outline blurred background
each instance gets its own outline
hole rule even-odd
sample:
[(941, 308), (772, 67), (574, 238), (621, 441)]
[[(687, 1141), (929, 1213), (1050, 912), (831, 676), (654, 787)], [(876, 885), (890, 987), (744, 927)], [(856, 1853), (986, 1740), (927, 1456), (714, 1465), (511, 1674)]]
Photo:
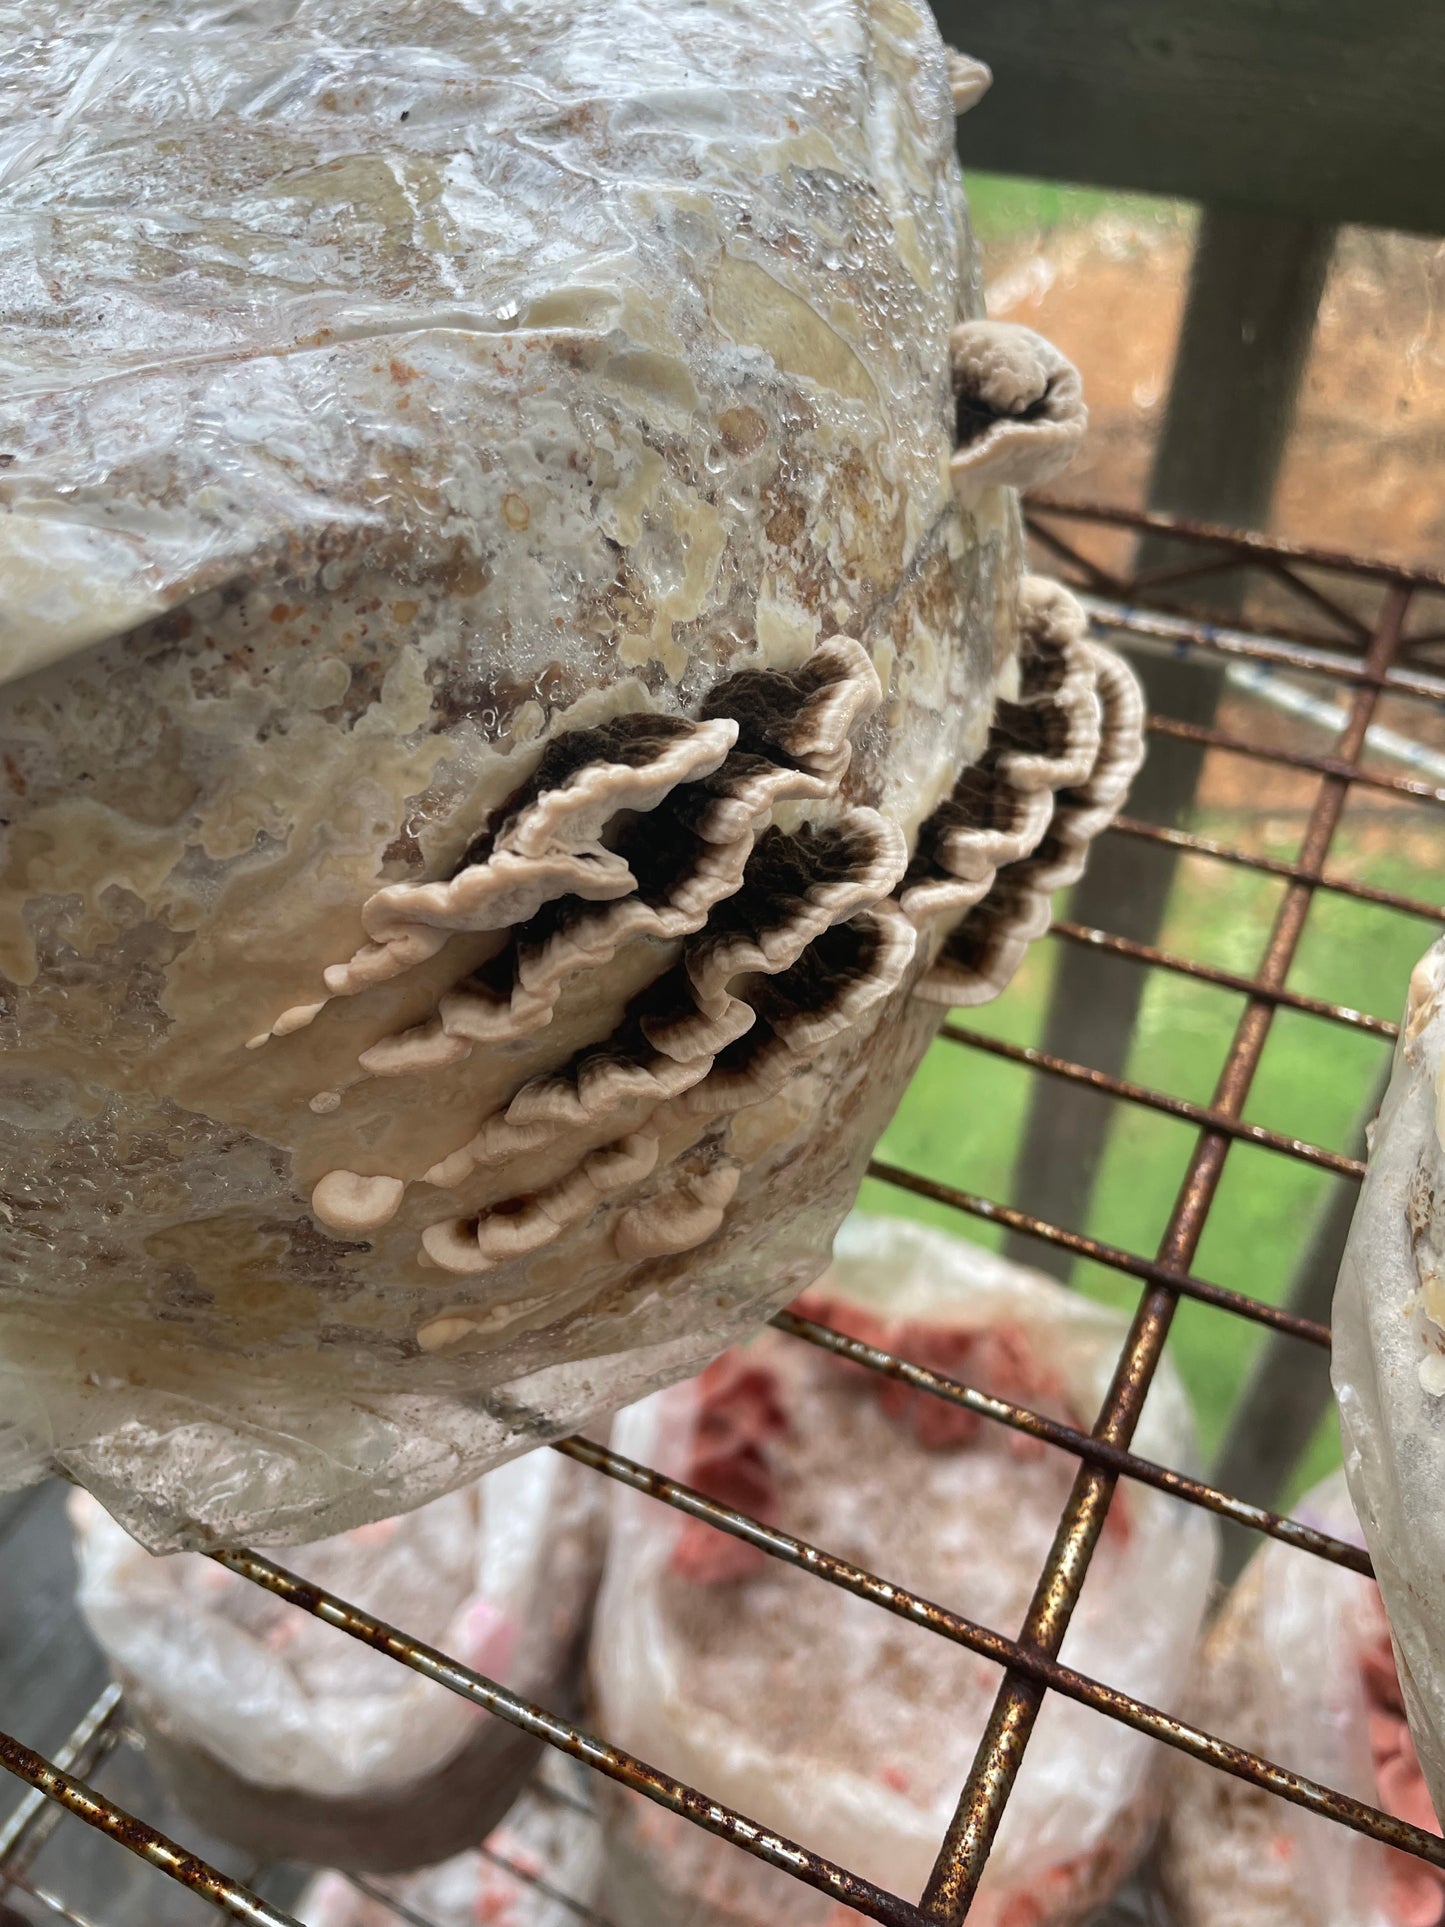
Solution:
[[(1292, 541), (1432, 567), (1445, 555), (1445, 242), (1348, 226), (1334, 235), (1285, 433), (1276, 481), (1256, 525)], [(1160, 455), (1200, 212), (1184, 202), (988, 174), (969, 174), (970, 204), (984, 250), (991, 317), (1021, 321), (1054, 339), (1083, 373), (1091, 428), (1081, 457), (1050, 491), (1061, 500), (1145, 508)], [(1018, 1169), (1037, 1073), (938, 1042), (880, 1149), (881, 1157), (1049, 1216), (1038, 1173)], [(1195, 1266), (1201, 1275), (1280, 1303), (1294, 1286), (1311, 1234), (1337, 1193), (1352, 1200), (1354, 1186), (1248, 1145), (1235, 1145)], [(1135, 1252), (1153, 1252), (1163, 1231), (1197, 1134), (1191, 1125), (1083, 1093), (1052, 1153), (1098, 1173), (1079, 1219), (1062, 1222)], [(1388, 1062), (1389, 1044), (1285, 1010), (1277, 1015), (1246, 1113), (1250, 1120), (1331, 1148), (1349, 1149)], [(1055, 908), (1248, 976), (1257, 967), (1284, 880), (1135, 845), (1127, 866), (1151, 886), (1168, 870), (1162, 918), (1153, 930), (1126, 893), (1112, 918)], [(1389, 1018), (1398, 1017), (1411, 967), (1439, 932), (1415, 915), (1324, 896), (1315, 904), (1290, 988)], [(1129, 1080), (1207, 1104), (1244, 999), (1202, 982), (1151, 971), (1122, 1064)], [(1288, 860), (1296, 851), (1318, 778), (1212, 749), (1174, 821), (1216, 841)], [(1430, 805), (1354, 791), (1332, 855), (1332, 872), (1412, 896), (1439, 897), (1445, 850)], [(1218, 1454), (1263, 1334), (1247, 1323), (1186, 1303), (1170, 1340), (1196, 1401), (1207, 1460)], [(1268, 701), (1245, 669), (1202, 691), (1219, 729), (1313, 753), (1328, 753), (1336, 725)], [(998, 1004), (967, 1014), (970, 1027), (1020, 1044), (1042, 1046), (1063, 945), (1052, 937), (1033, 945), (1020, 976)], [(1311, 614), (1257, 573), (1162, 587), (1146, 599), (1291, 628)], [(1438, 713), (1386, 697), (1366, 762), (1403, 771), (1416, 765), (1389, 753), (1389, 736), (1439, 750), (1445, 780), (1445, 738)], [(1315, 1375), (1319, 1414), (1305, 1456), (1288, 1471), (1283, 1498), (1308, 1486), (1339, 1458), (1333, 1412), (1325, 1403), (1323, 1361), (1294, 1345), (1289, 1354)], [(1069, 536), (1109, 568), (1128, 568), (1140, 538), (1129, 532), (1070, 525)], [(863, 1204), (957, 1226), (956, 1213), (871, 1183)], [(1080, 1288), (1132, 1307), (1138, 1288), (1099, 1267), (1080, 1264), (1069, 1272)], [(1188, 664), (1162, 689), (1166, 709), (1189, 713), (1201, 707), (1192, 685), (1216, 672)], [(1103, 967), (1102, 994), (1119, 1000), (1138, 975), (1126, 962)], [(1340, 701), (1312, 677), (1291, 677), (1284, 688), (1326, 708)], [(1217, 518), (1201, 492), (1190, 500), (1187, 480), (1169, 506)], [(1226, 390), (1210, 399), (1227, 431), (1238, 400)], [(1161, 688), (1157, 656), (1139, 662), (1152, 689)], [(1155, 763), (1178, 756), (1178, 745), (1155, 741)], [(981, 1242), (1005, 1239), (986, 1224), (970, 1227)], [(1017, 1255), (1062, 1268), (1036, 1246)], [(1445, 659), (1445, 642), (1411, 660)]]
[[(959, 122), (959, 145), (985, 264), (987, 313), (1043, 331), (1080, 367), (1092, 419), (1083, 455), (1049, 492), (1064, 502), (1161, 511), (1434, 572), (1445, 562), (1444, 208), (1440, 205), (1442, 55), (1425, 6), (1326, 0), (1308, 9), (1226, 0), (1208, 8), (1117, 0), (1077, 7), (1054, 0), (933, 0), (946, 40), (992, 67), (995, 85)], [(879, 1152), (883, 1158), (1145, 1255), (1159, 1245), (1197, 1137), (1192, 1126), (988, 1056), (940, 1039)], [(1244, 1003), (1241, 994), (1047, 938), (1033, 947), (1019, 979), (996, 1006), (967, 1014), (969, 1027), (1207, 1105)], [(1324, 1354), (1185, 1301), (1169, 1341), (1197, 1403), (1205, 1461), (1230, 1491), (1283, 1507), (1339, 1459)], [(1360, 655), (1381, 609), (1381, 585), (1346, 571), (1231, 567), (1227, 554), (1120, 527), (1046, 521), (1098, 574), (1065, 562), (1053, 542), (1034, 542), (1034, 559), (1120, 604), (1176, 609)], [(1096, 847), (1092, 872), (1055, 914), (1248, 977), (1257, 971), (1285, 879), (1115, 835)], [(1356, 1188), (1349, 1179), (1237, 1142), (1193, 1264), (1198, 1275), (1324, 1320)], [(1294, 860), (1320, 776), (1156, 736), (1130, 814), (1276, 861)], [(1244, 1114), (1252, 1122), (1358, 1157), (1389, 1064), (1389, 1038), (1279, 1009)], [(1156, 713), (1267, 747), (1328, 756), (1349, 694), (1339, 683), (1172, 654), (1158, 645), (1131, 648)], [(1340, 894), (1318, 893), (1287, 983), (1291, 990), (1396, 1020), (1412, 965), (1439, 933), (1438, 920)], [(1437, 905), (1445, 851), (1429, 803), (1353, 787), (1329, 858), (1329, 874)], [(1384, 695), (1362, 757), (1366, 767), (1445, 783), (1441, 706)], [(1132, 1309), (1135, 1284), (1017, 1236), (1010, 1251)], [(1445, 601), (1416, 592), (1400, 659), (1425, 670), (1445, 661)], [(944, 1221), (945, 1208), (873, 1183), (863, 1203)]]
[[(984, 255), (988, 314), (1038, 328), (1081, 368), (1092, 418), (1084, 455), (1050, 492), (1063, 503), (1164, 511), (1430, 572), (1445, 564), (1445, 242), (1445, 51), (1430, 42), (1429, 9), (1399, 0), (1316, 0), (1308, 7), (1221, 0), (1185, 19), (1171, 0), (936, 0), (946, 39), (994, 66), (995, 89), (959, 126), (971, 208)], [(1160, 1245), (1199, 1135), (1196, 1125), (941, 1037), (879, 1149), (882, 1161), (1150, 1257)], [(958, 1015), (967, 1032), (1060, 1056), (1207, 1107), (1245, 1002), (1244, 992), (1085, 949), (1057, 935), (1040, 940), (998, 1004)], [(1353, 786), (1329, 860), (1329, 875), (1416, 902), (1415, 910), (1345, 892), (1318, 893), (1287, 981), (1292, 992), (1395, 1021), (1411, 968), (1439, 932), (1445, 849), (1429, 802)], [(1285, 1509), (1340, 1457), (1324, 1352), (1186, 1299), (1168, 1341), (1197, 1406), (1203, 1462), (1226, 1490)], [(1085, 561), (1061, 567), (1125, 610), (1142, 604), (1360, 654), (1382, 606), (1379, 574), (1301, 564), (1293, 581), (1159, 531), (1043, 518)], [(1058, 915), (1247, 978), (1257, 971), (1288, 881), (1269, 871), (1114, 835)], [(1356, 1187), (1346, 1176), (1245, 1143), (1234, 1143), (1191, 1270), (1203, 1278), (1324, 1321)], [(0, 1500), (0, 1678), (14, 1683), (8, 1724), (42, 1747), (56, 1744), (103, 1685), (104, 1667), (74, 1614), (72, 1560), (57, 1492)], [(1320, 773), (1158, 737), (1130, 813), (1269, 861), (1294, 861)], [(1347, 685), (1113, 635), (1133, 653), (1157, 712), (1252, 744), (1328, 757), (1343, 719)], [(1389, 1036), (1287, 1008), (1277, 1010), (1244, 1116), (1267, 1129), (1358, 1158), (1390, 1058)], [(121, 1920), (186, 1922), (215, 1916), (73, 1828), (40, 1869), (64, 1862), (72, 1904)], [(861, 1204), (959, 1229), (1132, 1310), (1137, 1282), (873, 1179)], [(1365, 767), (1445, 786), (1445, 706), (1385, 694), (1365, 748)], [(1427, 586), (1414, 596), (1406, 661), (1445, 675), (1445, 596)], [(135, 1796), (140, 1765), (122, 1753), (111, 1791)], [(1035, 567), (1060, 567), (1059, 551), (1036, 541)]]

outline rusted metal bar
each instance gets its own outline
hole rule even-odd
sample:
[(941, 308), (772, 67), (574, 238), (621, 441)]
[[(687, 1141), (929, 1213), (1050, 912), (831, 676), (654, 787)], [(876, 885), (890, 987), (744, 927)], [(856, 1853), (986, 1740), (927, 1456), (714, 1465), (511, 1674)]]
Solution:
[(0, 1732), (0, 1765), (54, 1802), (206, 1900), (224, 1914), (257, 1927), (301, 1927), (297, 1921), (91, 1788), (78, 1778), (9, 1735)]
[[(1017, 1666), (1006, 1675), (922, 1903), (928, 1918), (957, 1927), (967, 1915), (1042, 1704), (1044, 1685)], [(1356, 689), (1339, 743), (1339, 772), (1323, 774), (1297, 858), (1304, 877), (1290, 885), (1276, 915), (1258, 974), (1267, 989), (1283, 984), (1303, 932), (1314, 890), (1342, 814), (1352, 772), (1380, 696), (1376, 683)], [(1076, 1479), (1020, 1635), (1025, 1649), (1056, 1655), (1065, 1635), (1112, 1499), (1117, 1476), (1104, 1467), (1082, 1465)], [(1163, 1284), (1151, 1284), (1143, 1295), (1093, 1432), (1115, 1446), (1129, 1446), (1180, 1295)], [(1233, 1139), (1213, 1125), (1202, 1131), (1159, 1250), (1159, 1261), (1182, 1270), (1192, 1262)], [(1251, 998), (1239, 1021), (1210, 1109), (1238, 1119), (1264, 1050), (1276, 1006), (1266, 998)], [(1369, 667), (1381, 676), (1398, 649), (1412, 592), (1395, 586), (1388, 597), (1369, 650)]]
[(1309, 877), (1298, 862), (1255, 855), (1195, 834), (1140, 821), (1123, 814), (1117, 817), (1106, 833), (1167, 844), (1175, 848), (1294, 882), (1309, 882), (1312, 888), (1414, 915), (1437, 924), (1445, 923), (1445, 906), (1346, 878), (1326, 876)]
[[(1217, 1107), (1202, 1106), (1029, 1047), (1021, 1046), (947, 1022), (939, 1033), (948, 1040), (1073, 1083), (1085, 1085), (1121, 1101), (1209, 1129), (1237, 1141), (1246, 1142), (1343, 1176), (1362, 1179), (1365, 1166), (1357, 1159), (1244, 1122)], [(1277, 1000), (1265, 994), (1259, 1000), (1272, 1004)]]
[[(67, 1927), (103, 1927), (77, 1911), (51, 1890), (31, 1882), (27, 1877), (16, 1875), (13, 1884), (15, 1889), (35, 1901), (54, 1917), (67, 1923)], [(3, 1912), (3, 1922), (9, 1923), (13, 1917), (7, 1907)], [(18, 1927), (27, 1927), (27, 1923), (18, 1923)]]
[[(1379, 773), (1360, 767), (1356, 761), (1252, 743), (1228, 732), (1156, 714), (1149, 719), (1149, 732), (1310, 773), (1328, 776), (1353, 784), (1432, 803), (1445, 803), (1445, 788), (1410, 777)], [(1371, 685), (1372, 693), (1377, 693), (1377, 683)]]
[(1124, 599), (1129, 599), (1130, 585), (1128, 579), (1104, 568), (1058, 536), (1056, 532), (1025, 517), (1029, 534), (1059, 560), (1066, 561), (1076, 569), (1097, 589), (1105, 590)]
[(1248, 567), (1248, 560), (1231, 553), (1209, 557), (1204, 557), (1173, 565), (1136, 569), (1128, 584), (1131, 599), (1137, 599), (1142, 592), (1153, 591), (1184, 581), (1192, 581)]
[(1110, 1444), (1063, 1422), (988, 1394), (954, 1379), (918, 1366), (785, 1309), (770, 1320), (777, 1329), (855, 1363), (964, 1408), (1078, 1457), (1209, 1511), (1240, 1526), (1265, 1534), (1372, 1579), (1373, 1567), (1367, 1552), (1361, 1547), (1244, 1500), (1224, 1490)]
[(1317, 644), (1299, 643), (1249, 630), (1127, 605), (1084, 591), (1075, 591), (1093, 623), (1110, 630), (1137, 635), (1174, 646), (1203, 651), (1355, 684), (1377, 681), (1387, 692), (1437, 703), (1445, 699), (1445, 677), (1393, 667), (1382, 677), (1374, 678), (1361, 659)]
[[(917, 1907), (775, 1832), (456, 1662), (451, 1657), (288, 1571), (265, 1556), (251, 1551), (217, 1551), (207, 1554), (219, 1564), (390, 1657), (463, 1698), (785, 1872), (836, 1901), (890, 1927), (921, 1927)], [(565, 1441), (560, 1449), (586, 1445), (580, 1441)], [(768, 1538), (770, 1530), (757, 1525), (754, 1530)]]
[(1331, 1336), (1326, 1326), (1238, 1292), (1076, 1232), (1072, 1232), (1009, 1206), (874, 1158), (868, 1166), (868, 1176), (1027, 1237), (1149, 1283), (1163, 1285), (1183, 1296), (1207, 1303), (1328, 1349)]
[[(40, 1790), (33, 1788), (20, 1801), (0, 1831), (0, 1898), (32, 1862), (64, 1812)], [(120, 1736), (115, 1722), (121, 1699), (121, 1687), (113, 1681), (101, 1692), (57, 1752), (55, 1764), (62, 1769), (86, 1776)]]
[(1065, 919), (1054, 919), (1050, 935), (1241, 994), (1264, 996), (1279, 1006), (1361, 1030), (1391, 1041), (1398, 1036), (1398, 1024), (1348, 1006), (1336, 1005), (1282, 988), (1261, 987), (1254, 979)]
[(1079, 500), (1067, 500), (1036, 490), (1026, 497), (1026, 512), (1162, 534), (1188, 541), (1220, 544), (1264, 561), (1280, 558), (1326, 570), (1352, 574), (1404, 588), (1445, 590), (1445, 572), (1359, 555), (1346, 550), (1298, 543), (1273, 536), (1218, 525), (1181, 515)]
[(1271, 1763), (1067, 1666), (1036, 1647), (1023, 1644), (735, 1510), (583, 1437), (556, 1442), (551, 1448), (649, 1497), (657, 1498), (698, 1519), (990, 1660), (1153, 1738), (1389, 1845), (1398, 1845), (1433, 1864), (1445, 1866), (1445, 1840)]
[(1311, 604), (1333, 621), (1362, 648), (1368, 643), (1371, 626), (1337, 601), (1303, 578), (1281, 558), (1261, 559), (1259, 564), (1267, 574), (1285, 585), (1290, 591)]
[(348, 1871), (343, 1876), (350, 1887), (368, 1899), (386, 1907), (396, 1919), (411, 1927), (439, 1927), (437, 1923), (402, 1900), (388, 1893), (363, 1875)]
[(542, 1877), (483, 1843), (477, 1850), (483, 1857), (554, 1902), (561, 1905), (589, 1927), (615, 1927), (609, 1918), (563, 1891)]

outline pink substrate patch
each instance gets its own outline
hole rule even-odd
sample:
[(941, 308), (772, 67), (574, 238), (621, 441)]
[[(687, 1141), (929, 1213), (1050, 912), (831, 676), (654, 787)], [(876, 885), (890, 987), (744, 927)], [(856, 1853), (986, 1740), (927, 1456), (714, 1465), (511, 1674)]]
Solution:
[[(799, 1315), (942, 1376), (963, 1380), (1011, 1403), (1067, 1408), (1061, 1379), (1039, 1363), (1024, 1333), (1006, 1324), (979, 1333), (937, 1326), (915, 1319), (888, 1319), (822, 1293), (807, 1293), (792, 1306)], [(974, 1442), (983, 1422), (978, 1414), (841, 1358), (839, 1368), (858, 1373), (871, 1384), (886, 1415), (907, 1427), (926, 1450), (947, 1450)], [(1013, 1434), (1010, 1446), (1021, 1457), (1034, 1457), (1044, 1449), (1043, 1443), (1022, 1434)]]
[[(1366, 1696), (1369, 1740), (1380, 1806), (1395, 1817), (1436, 1835), (1441, 1832), (1409, 1730), (1388, 1630), (1383, 1628), (1361, 1653), (1360, 1670)], [(1445, 1920), (1445, 1873), (1407, 1855), (1390, 1852), (1386, 1907), (1396, 1927), (1440, 1927)]]
[[(932, 1325), (920, 1319), (888, 1319), (822, 1292), (807, 1292), (790, 1307), (796, 1314), (919, 1367), (962, 1382), (1002, 1400), (1060, 1418), (1080, 1430), (1088, 1427), (1071, 1407), (1063, 1379), (1040, 1361), (1025, 1331), (1006, 1323), (976, 1333)], [(984, 1422), (979, 1414), (846, 1359), (834, 1358), (838, 1368), (867, 1383), (885, 1415), (908, 1430), (926, 1451), (962, 1449), (974, 1443)], [(1117, 1492), (1106, 1517), (1105, 1534), (1117, 1544), (1128, 1538), (1128, 1501)], [(1046, 1450), (1045, 1442), (1020, 1431), (1008, 1432), (1008, 1449), (1018, 1460), (1034, 1460)]]
[(527, 1895), (521, 1880), (541, 1876), (543, 1863), (503, 1829), (498, 1829), (486, 1844), (518, 1869), (521, 1879), (497, 1863), (476, 1858), (478, 1883), (472, 1916), (479, 1927), (517, 1927), (524, 1914)]
[(467, 1610), (457, 1636), (457, 1659), (470, 1669), (495, 1679), (504, 1679), (509, 1670), (520, 1632), (518, 1623), (485, 1598), (478, 1598)]
[[(776, 1519), (776, 1479), (768, 1448), (789, 1430), (775, 1373), (743, 1355), (728, 1352), (709, 1365), (700, 1378), (691, 1455), (684, 1481), (715, 1501), (769, 1524)], [(745, 1578), (764, 1566), (766, 1553), (698, 1520), (686, 1520), (670, 1558), (673, 1571), (696, 1584), (713, 1585)]]

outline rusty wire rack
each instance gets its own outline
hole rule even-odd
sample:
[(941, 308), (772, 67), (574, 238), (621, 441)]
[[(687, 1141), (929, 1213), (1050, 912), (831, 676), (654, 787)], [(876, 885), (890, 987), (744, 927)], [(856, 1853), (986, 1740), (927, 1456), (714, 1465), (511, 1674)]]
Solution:
[[(1131, 1451), (1131, 1440), (1181, 1298), (1318, 1348), (1328, 1348), (1329, 1330), (1315, 1319), (1194, 1272), (1195, 1257), (1232, 1147), (1241, 1141), (1356, 1182), (1364, 1170), (1357, 1157), (1252, 1123), (1243, 1115), (1276, 1010), (1287, 1009), (1391, 1043), (1398, 1030), (1391, 1018), (1303, 995), (1287, 983), (1314, 902), (1329, 893), (1445, 925), (1445, 905), (1363, 882), (1328, 866), (1347, 800), (1356, 788), (1445, 805), (1445, 679), (1432, 665), (1445, 633), (1445, 575), (1132, 511), (1033, 498), (1026, 517), (1036, 545), (1080, 587), (1097, 628), (1127, 643), (1288, 679), (1320, 681), (1340, 699), (1314, 708), (1336, 731), (1331, 754), (1274, 746), (1249, 734), (1152, 715), (1154, 754), (1182, 741), (1289, 769), (1315, 784), (1298, 849), (1287, 860), (1125, 815), (1111, 834), (1268, 875), (1285, 886), (1255, 970), (1231, 971), (1062, 916), (1056, 937), (1240, 994), (1245, 1002), (1210, 1100), (1203, 1104), (950, 1023), (950, 1044), (1007, 1058), (1041, 1076), (1089, 1086), (1120, 1106), (1144, 1107), (1193, 1127), (1195, 1144), (1161, 1241), (1149, 1257), (880, 1159), (870, 1167), (873, 1178), (1133, 1280), (1141, 1290), (1104, 1404), (1089, 1432), (981, 1392), (785, 1311), (772, 1322), (793, 1337), (1059, 1448), (1077, 1460), (1077, 1473), (1023, 1624), (1015, 1635), (981, 1625), (584, 1439), (565, 1439), (552, 1449), (974, 1652), (1003, 1669), (995, 1704), (924, 1896), (892, 1894), (658, 1770), (250, 1551), (215, 1553), (218, 1563), (872, 1920), (908, 1927), (965, 1921), (1045, 1696), (1057, 1692), (1174, 1749), (1380, 1842), (1445, 1868), (1445, 1840), (1295, 1773), (1065, 1665), (1057, 1658), (1119, 1479), (1134, 1479), (1358, 1574), (1370, 1575), (1369, 1557), (1356, 1546)], [(236, 1920), (285, 1927), (293, 1918), (239, 1880), (189, 1852), (92, 1786), (109, 1753), (138, 1740), (111, 1685), (51, 1760), (0, 1734), (0, 1763), (31, 1788), (0, 1832), (0, 1911), (17, 1896), (75, 1927), (97, 1927), (32, 1875), (39, 1848), (68, 1814), (86, 1822)], [(1262, 573), (1273, 599), (1266, 618), (1207, 619), (1163, 598), (1229, 571)], [(1382, 699), (1421, 705), (1415, 774), (1402, 775), (1365, 760)], [(1169, 538), (1180, 558), (1143, 576), (1100, 561), (1088, 542), (1112, 536)], [(430, 1927), (412, 1908), (396, 1904), (396, 1919)], [(605, 1927), (601, 1916), (577, 1902), (578, 1919)]]

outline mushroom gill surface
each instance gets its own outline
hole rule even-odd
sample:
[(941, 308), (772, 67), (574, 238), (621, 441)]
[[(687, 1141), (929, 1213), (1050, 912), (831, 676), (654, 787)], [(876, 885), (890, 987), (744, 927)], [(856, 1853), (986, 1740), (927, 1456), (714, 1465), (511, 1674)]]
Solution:
[(1007, 987), (1032, 941), (1050, 928), (1052, 894), (1081, 876), (1090, 842), (1117, 815), (1144, 754), (1144, 704), (1138, 682), (1121, 658), (1089, 639), (1086, 614), (1069, 591), (1044, 578), (1030, 577), (1023, 584), (1020, 608), (1020, 690), (1017, 698), (999, 700), (986, 752), (924, 826), (915, 857), (899, 893), (903, 913), (938, 947), (914, 989), (922, 1000), (950, 1006), (986, 1003)]
[(953, 487), (963, 507), (974, 509), (985, 489), (1003, 486), (1026, 489), (1054, 477), (1070, 464), (1082, 442), (1088, 419), (1079, 372), (1048, 339), (1019, 324), (975, 319), (953, 329), (950, 343), (958, 444), (949, 466)]
[[(498, 929), (497, 955), (440, 993), (430, 1015), (359, 1053), (360, 1075), (403, 1077), (460, 1061), (477, 1045), (509, 1043), (548, 1023), (568, 982), (603, 969), (625, 945), (651, 946), (657, 970), (611, 1027), (550, 1069), (528, 1075), (420, 1180), (451, 1191), (485, 1170), (503, 1191), (515, 1165), (516, 1189), (468, 1215), (441, 1215), (420, 1234), (423, 1263), (460, 1275), (479, 1274), (540, 1249), (603, 1206), (618, 1213), (610, 1239), (619, 1256), (635, 1258), (692, 1248), (718, 1230), (740, 1176), (714, 1143), (730, 1115), (779, 1091), (823, 1043), (856, 1023), (901, 982), (915, 954), (915, 928), (890, 898), (908, 869), (907, 841), (896, 823), (841, 798), (855, 727), (882, 699), (868, 652), (852, 639), (833, 637), (793, 670), (743, 670), (716, 685), (696, 722), (641, 713), (553, 738), (527, 782), (499, 808), (449, 880), (385, 888), (369, 899), (363, 919), (373, 943), (323, 976), (333, 995), (352, 995), (442, 950), (453, 934)], [(395, 1216), (408, 1182), (399, 1175), (335, 1170), (314, 1185), (313, 1212), (334, 1231), (359, 1232)], [(537, 1185), (532, 1160), (572, 1138), (578, 1149), (561, 1174)], [(306, 1021), (291, 1011), (278, 1019), (273, 1035)]]

